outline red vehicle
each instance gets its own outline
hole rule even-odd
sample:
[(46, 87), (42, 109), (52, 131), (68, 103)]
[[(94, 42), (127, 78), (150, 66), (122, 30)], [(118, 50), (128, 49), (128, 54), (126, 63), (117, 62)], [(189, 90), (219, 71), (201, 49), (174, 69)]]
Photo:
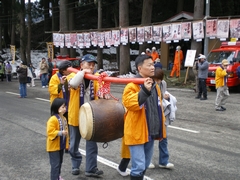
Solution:
[(53, 68), (52, 75), (54, 75), (57, 71), (58, 73), (58, 67), (61, 62), (65, 60), (67, 60), (71, 62), (72, 63), (72, 67), (78, 69), (79, 71), (80, 67), (80, 60), (82, 59), (78, 58), (69, 58), (69, 56), (67, 55), (63, 56), (56, 56), (56, 58), (52, 60)]
[(227, 59), (229, 63), (229, 65), (227, 69), (228, 77), (228, 81), (227, 83), (228, 87), (235, 87), (240, 85), (240, 80), (237, 75), (236, 72), (237, 67), (240, 65), (240, 42), (222, 42), (220, 48), (212, 50), (209, 55), (207, 59), (209, 63), (208, 76), (207, 80), (206, 82), (208, 87), (212, 90), (216, 89), (215, 88), (215, 72), (218, 66), (220, 66), (223, 59)]

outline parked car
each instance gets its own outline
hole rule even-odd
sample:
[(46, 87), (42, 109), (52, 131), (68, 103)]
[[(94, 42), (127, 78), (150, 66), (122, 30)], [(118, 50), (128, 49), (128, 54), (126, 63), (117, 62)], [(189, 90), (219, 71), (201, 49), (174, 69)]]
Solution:
[(208, 62), (209, 62), (208, 77), (206, 82), (208, 87), (212, 90), (216, 89), (215, 88), (215, 73), (218, 66), (220, 66), (223, 59), (227, 59), (229, 63), (229, 65), (227, 69), (228, 77), (227, 83), (228, 87), (240, 87), (240, 80), (238, 77), (236, 72), (237, 68), (240, 64), (240, 42), (222, 42), (220, 48), (214, 49), (212, 50), (207, 58)]

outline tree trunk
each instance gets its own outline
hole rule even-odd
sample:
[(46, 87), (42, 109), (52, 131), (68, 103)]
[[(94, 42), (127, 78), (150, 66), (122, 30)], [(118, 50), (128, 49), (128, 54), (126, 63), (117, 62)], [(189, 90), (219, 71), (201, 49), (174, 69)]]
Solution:
[(60, 17), (59, 13), (60, 15), (59, 11), (58, 0), (52, 0), (52, 31), (58, 31), (60, 26), (59, 25), (59, 19), (60, 21), (59, 15)]
[(15, 17), (16, 19), (15, 10), (15, 0), (12, 0), (12, 19), (13, 19), (11, 23), (11, 27), (12, 25), (11, 30), (11, 45), (15, 45), (15, 32), (16, 28), (15, 23), (16, 22)]
[(184, 0), (178, 0), (177, 3), (177, 13), (179, 13), (183, 11)]
[[(194, 13), (193, 18), (195, 19), (199, 19), (203, 18), (204, 14), (203, 16), (204, 8), (204, 1), (202, 0), (195, 0), (194, 5)], [(202, 54), (202, 42), (197, 42), (197, 41), (192, 39), (191, 44), (191, 49), (196, 50), (196, 55), (200, 54), (201, 52)], [(194, 74), (192, 70), (190, 71), (189, 72), (189, 79), (194, 79)]]
[[(102, 47), (101, 49), (98, 45), (97, 50), (97, 57), (98, 65), (98, 69), (103, 69), (103, 54)], [(101, 29), (102, 27), (102, 0), (98, 0), (98, 29)]]
[[(114, 19), (115, 27), (119, 27), (118, 19), (117, 15), (116, 11), (117, 13), (116, 8), (117, 10), (117, 4), (115, 3), (114, 9), (115, 9), (113, 13), (114, 15)], [(119, 46), (117, 46), (116, 49), (116, 59), (118, 66), (118, 70), (120, 66), (120, 61), (119, 54), (120, 50), (119, 52)], [(119, 2), (120, 4), (120, 1)]]
[[(58, 2), (58, 0), (52, 0), (52, 31), (58, 31), (60, 27), (59, 24), (59, 19), (60, 21), (59, 15), (60, 17)], [(60, 48), (59, 47), (55, 47), (54, 45), (54, 53), (59, 52), (60, 50)]]
[[(0, 49), (1, 53), (3, 48), (2, 47), (2, 27), (1, 18), (0, 20)], [(1, 9), (0, 11), (1, 13)]]
[[(69, 4), (68, 8), (69, 6), (69, 12), (68, 10), (69, 14), (69, 30), (74, 30), (75, 28), (75, 15), (74, 17), (75, 11), (74, 12), (75, 8), (74, 10), (75, 1), (77, 0), (69, 0)], [(70, 49), (70, 57), (76, 57), (76, 49), (72, 47)]]
[(2, 17), (1, 19), (2, 13), (2, 6), (0, 6), (0, 50), (2, 53)]
[(8, 46), (6, 45), (10, 43), (9, 28), (9, 20), (10, 22), (9, 13), (11, 4), (11, 0), (10, 2), (6, 0), (7, 1), (1, 1), (1, 6), (3, 7), (2, 12), (3, 17), (2, 22), (2, 26), (4, 39), (5, 48)]
[[(143, 0), (143, 4), (142, 13), (141, 25), (149, 25), (151, 23), (152, 15), (152, 10), (153, 0)], [(147, 44), (146, 42), (144, 43), (143, 44), (139, 46), (139, 53), (144, 52), (145, 52), (146, 47), (147, 49)]]
[(26, 41), (25, 30), (25, 0), (21, 0), (21, 5), (19, 6), (21, 6), (19, 15), (20, 21), (20, 55), (22, 62), (26, 63), (26, 43), (25, 39)]
[(27, 64), (30, 64), (31, 62), (31, 23), (32, 19), (31, 14), (31, 2), (32, 1), (28, 0), (28, 19), (27, 17), (28, 22), (27, 20), (28, 26), (28, 32), (27, 47)]
[[(45, 0), (43, 1), (44, 5), (44, 12), (43, 10), (44, 16), (44, 31), (47, 32), (45, 31), (50, 31), (51, 29), (51, 22), (49, 12), (49, 0)], [(48, 42), (51, 41), (51, 37), (50, 39), (49, 34), (44, 34), (44, 41)]]
[[(119, 68), (120, 74), (125, 74), (129, 73), (130, 69), (130, 52), (129, 43), (126, 45), (121, 44), (120, 47), (120, 54), (119, 52), (120, 58), (120, 64)], [(123, 0), (119, 1), (119, 26), (121, 27), (125, 27), (129, 26), (129, 5), (128, 0)]]
[[(68, 0), (61, 0), (60, 3), (60, 31), (67, 31), (69, 30), (68, 21), (68, 12), (67, 8)], [(69, 51), (68, 51), (67, 47), (62, 47), (64, 48), (60, 48), (60, 55), (69, 55)]]

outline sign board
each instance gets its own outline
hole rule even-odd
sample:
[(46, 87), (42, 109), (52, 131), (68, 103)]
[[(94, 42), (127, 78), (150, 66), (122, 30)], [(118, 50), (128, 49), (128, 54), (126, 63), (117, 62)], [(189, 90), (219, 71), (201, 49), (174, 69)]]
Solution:
[(187, 50), (187, 52), (184, 66), (187, 67), (193, 67), (194, 62), (196, 53), (196, 50)]
[(16, 52), (15, 45), (10, 45), (10, 48), (12, 60), (12, 64), (16, 63), (15, 62), (15, 56)]

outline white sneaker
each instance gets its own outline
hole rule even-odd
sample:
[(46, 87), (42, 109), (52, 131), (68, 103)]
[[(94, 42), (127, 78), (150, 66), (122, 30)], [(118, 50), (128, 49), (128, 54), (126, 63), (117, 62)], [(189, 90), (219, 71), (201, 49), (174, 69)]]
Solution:
[(32, 85), (32, 87), (35, 87), (35, 85)]
[(45, 86), (42, 86), (42, 88), (45, 88)]
[(172, 169), (174, 168), (174, 164), (170, 163), (166, 164), (168, 165), (161, 165), (159, 164), (160, 169), (161, 168)]
[(48, 87), (48, 85), (45, 86)]
[(147, 167), (151, 169), (155, 168), (155, 165), (153, 163), (149, 163), (151, 164)]
[(121, 176), (128, 176), (129, 174), (125, 171), (126, 172), (121, 171), (118, 167), (117, 170)]

